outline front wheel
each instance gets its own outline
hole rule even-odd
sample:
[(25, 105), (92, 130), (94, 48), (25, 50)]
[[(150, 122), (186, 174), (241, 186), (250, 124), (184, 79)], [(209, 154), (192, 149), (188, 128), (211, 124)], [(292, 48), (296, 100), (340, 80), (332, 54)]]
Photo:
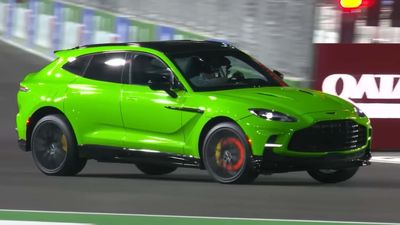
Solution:
[(307, 170), (308, 174), (316, 180), (322, 183), (336, 183), (345, 181), (349, 179), (355, 175), (358, 170), (358, 166), (353, 168), (339, 169), (325, 169), (311, 170)]
[(225, 122), (217, 125), (210, 130), (205, 138), (202, 150), (203, 162), (210, 175), (217, 181), (221, 183), (251, 183), (258, 176), (258, 172), (253, 167), (251, 160), (251, 152), (249, 144), (242, 130), (236, 124), (229, 122)]

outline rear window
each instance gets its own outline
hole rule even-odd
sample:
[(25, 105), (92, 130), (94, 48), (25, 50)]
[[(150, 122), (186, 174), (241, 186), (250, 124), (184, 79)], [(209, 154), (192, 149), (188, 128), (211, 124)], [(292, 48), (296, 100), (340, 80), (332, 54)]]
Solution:
[(92, 55), (84, 55), (76, 58), (69, 58), (69, 62), (63, 65), (63, 69), (75, 74), (80, 75), (82, 76), (86, 69), (88, 64), (90, 61), (92, 57)]
[(117, 83), (121, 83), (122, 79), (122, 74), (124, 67), (126, 63), (126, 52), (120, 52), (118, 53), (108, 53), (98, 54), (94, 55), (89, 64), (87, 68), (84, 72), (84, 77), (91, 79), (102, 81), (112, 82)]

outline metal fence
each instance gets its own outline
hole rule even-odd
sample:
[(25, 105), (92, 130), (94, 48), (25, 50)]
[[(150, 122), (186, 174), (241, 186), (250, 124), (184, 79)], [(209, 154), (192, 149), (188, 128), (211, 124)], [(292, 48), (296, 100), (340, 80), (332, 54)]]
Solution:
[(287, 74), (289, 79), (302, 82), (305, 86), (310, 78), (312, 71), (314, 10), (315, 6), (315, 0), (202, 0), (198, 1), (186, 0), (170, 0), (166, 1), (158, 0), (92, 0), (88, 1), (82, 0), (65, 0), (65, 1), (115, 12), (133, 18), (155, 22), (185, 29), (203, 34), (209, 37), (230, 41), (259, 59), (266, 64)]

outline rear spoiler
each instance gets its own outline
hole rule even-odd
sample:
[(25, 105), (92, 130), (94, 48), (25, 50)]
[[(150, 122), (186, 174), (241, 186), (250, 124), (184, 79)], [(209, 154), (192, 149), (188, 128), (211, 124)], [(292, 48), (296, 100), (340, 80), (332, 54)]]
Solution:
[(74, 50), (90, 47), (99, 47), (116, 46), (136, 46), (140, 45), (140, 42), (124, 42), (122, 43), (105, 43), (95, 44), (83, 45), (77, 46), (73, 48), (60, 50), (56, 50), (55, 49), (54, 54), (59, 57), (64, 55), (65, 53), (69, 51)]
[(67, 49), (55, 50), (54, 53), (57, 57), (59, 57), (63, 56), (67, 53), (72, 50), (75, 50), (81, 48), (79, 46), (69, 49)]

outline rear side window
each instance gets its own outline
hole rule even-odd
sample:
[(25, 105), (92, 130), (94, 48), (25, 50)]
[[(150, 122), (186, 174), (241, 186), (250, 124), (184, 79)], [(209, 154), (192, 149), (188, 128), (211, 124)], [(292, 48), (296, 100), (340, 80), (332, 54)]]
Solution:
[(84, 74), (86, 78), (110, 82), (121, 83), (123, 70), (126, 63), (126, 53), (105, 53), (101, 54), (94, 55), (87, 68)]
[(92, 55), (85, 55), (75, 58), (70, 58), (68, 63), (64, 64), (62, 67), (63, 69), (75, 74), (79, 75), (83, 75), (84, 72), (89, 62), (92, 57)]

